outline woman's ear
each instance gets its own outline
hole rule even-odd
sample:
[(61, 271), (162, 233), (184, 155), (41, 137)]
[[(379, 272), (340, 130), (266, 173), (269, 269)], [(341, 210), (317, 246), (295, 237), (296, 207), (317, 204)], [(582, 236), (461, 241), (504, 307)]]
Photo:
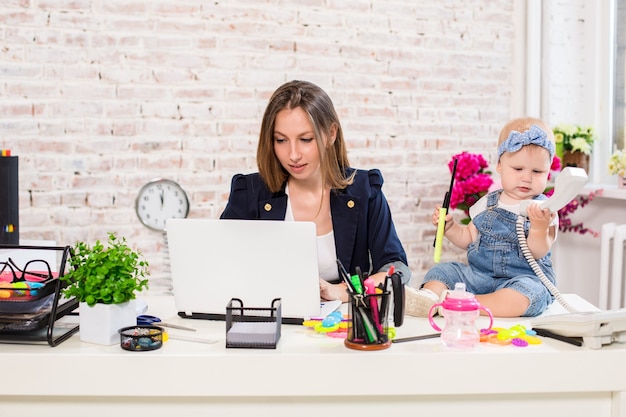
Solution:
[(334, 143), (336, 139), (338, 129), (336, 124), (334, 123), (330, 126), (328, 141), (327, 146), (332, 146)]

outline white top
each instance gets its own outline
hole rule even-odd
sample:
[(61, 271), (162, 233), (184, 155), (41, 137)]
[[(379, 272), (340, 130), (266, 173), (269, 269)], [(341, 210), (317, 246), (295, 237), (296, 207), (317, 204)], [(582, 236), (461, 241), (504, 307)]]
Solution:
[[(321, 236), (317, 236), (318, 262), (319, 275), (323, 279), (330, 282), (337, 282), (340, 278), (338, 273), (336, 249), (333, 229), (328, 233)], [(295, 221), (290, 200), (288, 197), (285, 217), (284, 221)], [(289, 196), (288, 185), (285, 188), (285, 193)]]

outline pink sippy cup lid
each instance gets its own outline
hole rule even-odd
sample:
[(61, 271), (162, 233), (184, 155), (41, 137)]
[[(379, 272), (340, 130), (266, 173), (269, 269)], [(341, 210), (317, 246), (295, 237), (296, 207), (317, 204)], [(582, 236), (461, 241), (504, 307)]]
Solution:
[(472, 311), (480, 309), (481, 307), (480, 303), (476, 299), (474, 294), (466, 291), (466, 287), (464, 283), (456, 283), (454, 290), (450, 291), (442, 303), (443, 308), (450, 311)]

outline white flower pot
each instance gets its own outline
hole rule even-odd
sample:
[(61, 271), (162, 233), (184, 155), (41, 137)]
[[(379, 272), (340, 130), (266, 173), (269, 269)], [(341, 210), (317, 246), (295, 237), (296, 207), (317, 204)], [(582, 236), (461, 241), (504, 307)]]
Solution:
[(104, 345), (112, 345), (119, 344), (120, 340), (120, 336), (118, 332), (120, 328), (136, 325), (137, 316), (136, 313), (135, 300), (131, 300), (120, 304), (102, 304), (98, 303), (91, 307), (84, 302), (79, 303), (79, 335), (81, 341), (86, 342)]

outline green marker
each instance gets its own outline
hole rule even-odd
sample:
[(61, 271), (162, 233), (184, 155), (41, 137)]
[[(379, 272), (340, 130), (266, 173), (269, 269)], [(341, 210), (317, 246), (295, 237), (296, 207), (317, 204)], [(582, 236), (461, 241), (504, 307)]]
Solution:
[(362, 294), (363, 292), (363, 288), (360, 279), (358, 275), (352, 275), (350, 278), (351, 281), (354, 289), (357, 294)]

